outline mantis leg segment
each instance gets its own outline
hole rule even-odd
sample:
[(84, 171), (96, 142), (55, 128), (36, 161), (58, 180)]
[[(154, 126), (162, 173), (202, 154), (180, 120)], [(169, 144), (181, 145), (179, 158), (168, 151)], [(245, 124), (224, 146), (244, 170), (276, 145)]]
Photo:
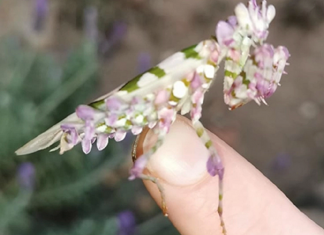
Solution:
[[(138, 158), (136, 158), (136, 149), (138, 141), (138, 137), (135, 141), (132, 152), (133, 156), (132, 155), (133, 160), (135, 159), (134, 165), (133, 169), (136, 168), (137, 161), (142, 159), (139, 158), (145, 158), (144, 161), (145, 161), (143, 165), (141, 163), (142, 170), (144, 170), (146, 166), (147, 163), (151, 157), (158, 149), (163, 143), (164, 142), (164, 138), (166, 134), (167, 133), (163, 134), (162, 133), (157, 131), (159, 135), (158, 134), (158, 139), (155, 144), (150, 150), (149, 152), (142, 155)], [(167, 211), (166, 203), (165, 199), (165, 195), (163, 187), (157, 178), (147, 174), (141, 173), (140, 173), (135, 177), (141, 179), (150, 181), (156, 185), (160, 193), (161, 199), (161, 205), (164, 216), (168, 216)]]
[(151, 176), (147, 174), (142, 174), (137, 178), (143, 179), (141, 180), (146, 180), (150, 181), (156, 185), (160, 193), (161, 199), (161, 205), (163, 214), (167, 217), (168, 216), (166, 203), (165, 198), (164, 188), (163, 187), (161, 183), (160, 183), (158, 178)]
[(219, 196), (218, 209), (217, 209), (220, 219), (223, 234), (226, 235), (226, 231), (224, 222), (223, 213), (223, 185), (224, 167), (223, 165), (220, 157), (212, 143), (212, 142), (206, 130), (200, 121), (196, 119), (192, 119), (193, 126), (198, 136), (202, 141), (209, 152), (209, 159), (207, 163), (207, 169), (210, 175), (214, 176), (218, 175), (219, 181), (218, 192), (219, 190)]
[(136, 161), (137, 157), (137, 148), (140, 137), (140, 135), (137, 135), (135, 140), (132, 146), (131, 155), (132, 155), (132, 159), (133, 163)]

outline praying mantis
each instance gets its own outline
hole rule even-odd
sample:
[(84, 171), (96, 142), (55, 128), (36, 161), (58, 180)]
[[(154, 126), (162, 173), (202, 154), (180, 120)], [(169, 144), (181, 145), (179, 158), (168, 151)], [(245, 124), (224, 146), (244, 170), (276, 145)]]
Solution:
[(215, 36), (177, 52), (154, 67), (139, 75), (115, 90), (101, 97), (87, 105), (81, 105), (77, 107), (75, 112), (16, 151), (18, 155), (27, 154), (44, 149), (59, 141), (59, 145), (52, 150), (59, 149), (61, 154), (80, 143), (85, 154), (89, 153), (95, 140), (98, 149), (102, 151), (108, 144), (110, 138), (118, 142), (123, 140), (128, 132), (138, 136), (146, 126), (151, 129), (157, 136), (157, 141), (149, 151), (138, 157), (133, 154), (134, 165), (130, 171), (130, 180), (138, 178), (156, 183), (161, 193), (163, 214), (167, 215), (165, 199), (163, 188), (156, 178), (142, 173), (149, 160), (162, 144), (172, 124), (176, 119), (178, 111), (182, 116), (189, 113), (192, 124), (198, 136), (207, 149), (210, 157), (206, 163), (208, 173), (219, 178), (218, 190), (219, 196), (218, 212), (223, 233), (227, 234), (223, 217), (223, 188), (224, 168), (221, 159), (206, 130), (200, 121), (204, 96), (210, 87), (214, 79), (221, 62), (224, 60), (225, 71), (224, 82), (224, 100), (231, 110), (239, 107), (253, 100), (258, 104), (266, 103), (265, 99), (271, 96), (280, 84), (281, 77), (290, 55), (287, 48), (283, 46), (275, 48), (271, 45), (264, 42), (268, 35), (268, 26), (275, 16), (275, 8), (264, 0), (259, 4), (254, 0), (250, 0), (247, 5), (240, 3), (235, 7), (234, 14), (225, 21), (220, 21), (216, 26)]

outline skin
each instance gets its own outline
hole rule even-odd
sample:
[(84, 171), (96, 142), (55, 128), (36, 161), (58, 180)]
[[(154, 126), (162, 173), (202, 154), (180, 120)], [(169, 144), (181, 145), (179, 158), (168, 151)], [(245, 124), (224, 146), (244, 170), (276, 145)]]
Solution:
[[(188, 119), (178, 116), (161, 148), (150, 159), (146, 172), (159, 179), (164, 188), (169, 217), (171, 221), (182, 235), (195, 235), (199, 234), (210, 235), (222, 234), (217, 212), (218, 194), (218, 178), (210, 176), (206, 170), (206, 163), (208, 156), (208, 152), (197, 136)], [(307, 234), (318, 235), (324, 235), (324, 230), (317, 225), (296, 208), (283, 193), (252, 165), (224, 142), (213, 134), (209, 133), (214, 144), (223, 161), (225, 167), (224, 186), (224, 217), (227, 235), (292, 235), (303, 235)], [(144, 131), (139, 139), (137, 147), (137, 156), (149, 150), (155, 141), (155, 136), (149, 131)], [(156, 185), (148, 181), (144, 181), (146, 187), (159, 206), (161, 205), (161, 197)]]

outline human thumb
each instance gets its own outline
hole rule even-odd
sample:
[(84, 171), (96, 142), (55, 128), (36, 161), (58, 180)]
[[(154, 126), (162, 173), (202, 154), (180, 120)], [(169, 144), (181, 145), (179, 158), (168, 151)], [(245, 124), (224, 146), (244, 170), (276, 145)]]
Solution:
[[(189, 120), (179, 115), (166, 137), (164, 143), (151, 158), (147, 166), (145, 173), (157, 178), (164, 189), (169, 218), (182, 235), (216, 235), (221, 234), (220, 220), (217, 212), (218, 202), (218, 177), (213, 177), (208, 174), (206, 167), (209, 154), (191, 125)], [(244, 234), (254, 235), (287, 234), (323, 234), (323, 231), (303, 214), (287, 199), (285, 195), (253, 166), (214, 134), (209, 133), (213, 143), (225, 166), (224, 183), (224, 199), (223, 212), (225, 224), (228, 233), (237, 235)], [(144, 131), (139, 138), (135, 155), (140, 156), (154, 145), (156, 138), (152, 131)], [(144, 181), (148, 190), (161, 208), (161, 195), (156, 185), (149, 181)]]

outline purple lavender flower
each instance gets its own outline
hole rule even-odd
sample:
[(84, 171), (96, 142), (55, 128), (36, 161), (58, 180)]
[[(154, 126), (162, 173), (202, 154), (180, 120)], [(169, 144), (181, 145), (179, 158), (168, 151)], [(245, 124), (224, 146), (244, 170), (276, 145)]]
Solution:
[(121, 22), (115, 22), (110, 33), (108, 35), (102, 42), (100, 47), (100, 51), (102, 54), (106, 54), (110, 52), (118, 42), (119, 42), (123, 39), (126, 34), (127, 30), (127, 27), (125, 23)]
[(142, 73), (149, 69), (151, 66), (151, 58), (150, 54), (142, 52), (142, 54), (141, 52), (138, 58), (138, 67), (139, 73)]
[(274, 160), (271, 167), (274, 171), (278, 172), (282, 172), (288, 169), (291, 165), (291, 156), (287, 154), (283, 153), (279, 153)]
[(119, 230), (118, 235), (131, 235), (135, 234), (135, 228), (136, 224), (134, 214), (130, 211), (124, 211), (118, 214)]
[(33, 164), (29, 162), (25, 162), (20, 165), (17, 170), (17, 179), (19, 184), (22, 189), (28, 190), (32, 190), (34, 189), (35, 177), (35, 168)]
[(127, 27), (125, 23), (121, 22), (115, 22), (113, 26), (113, 28), (111, 34), (109, 38), (109, 41), (113, 44), (119, 41), (125, 36), (127, 29)]
[(44, 23), (48, 12), (48, 0), (35, 0), (35, 6), (34, 4), (35, 10), (35, 15), (33, 28), (38, 32), (42, 31), (44, 27)]
[(90, 7), (85, 8), (84, 13), (84, 30), (86, 38), (90, 41), (94, 43), (97, 43), (98, 41), (98, 28), (97, 24), (98, 16), (98, 12), (97, 8), (93, 6), (88, 6)]

